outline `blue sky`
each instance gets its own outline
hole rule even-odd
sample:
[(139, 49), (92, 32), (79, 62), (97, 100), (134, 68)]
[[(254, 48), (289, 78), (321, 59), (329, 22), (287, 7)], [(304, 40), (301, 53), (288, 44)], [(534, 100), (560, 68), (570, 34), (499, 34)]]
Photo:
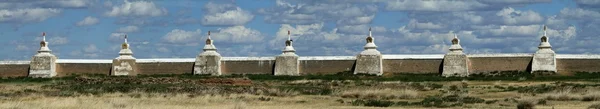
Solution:
[(59, 58), (66, 59), (82, 58), (87, 59), (110, 59), (118, 56), (119, 46), (123, 41), (123, 35), (128, 34), (135, 58), (192, 58), (201, 52), (208, 31), (212, 31), (212, 35), (219, 52), (224, 56), (274, 56), (280, 54), (284, 46), (287, 30), (291, 30), (298, 56), (308, 56), (355, 55), (361, 51), (369, 27), (373, 27), (373, 35), (380, 51), (385, 54), (442, 54), (447, 52), (450, 45), (451, 34), (457, 34), (466, 53), (472, 54), (485, 53), (534, 53), (542, 33), (542, 25), (549, 26), (548, 35), (555, 51), (562, 54), (600, 54), (598, 31), (600, 27), (600, 0), (422, 0), (246, 0), (71, 0), (0, 0), (0, 60), (28, 60), (38, 50), (41, 32), (46, 32), (50, 47)]

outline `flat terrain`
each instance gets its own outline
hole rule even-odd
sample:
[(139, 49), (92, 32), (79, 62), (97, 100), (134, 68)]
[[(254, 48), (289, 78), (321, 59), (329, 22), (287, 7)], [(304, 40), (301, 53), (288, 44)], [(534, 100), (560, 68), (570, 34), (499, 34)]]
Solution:
[(215, 77), (200, 75), (172, 75), (121, 77), (97, 76), (93, 75), (64, 77), (51, 79), (13, 78), (0, 80), (0, 108), (15, 109), (47, 108), (54, 109), (78, 109), (82, 108), (93, 109), (118, 108), (173, 109), (195, 109), (199, 108), (210, 109), (322, 109), (393, 108), (408, 108), (412, 109), (427, 108), (513, 109), (520, 105), (526, 107), (533, 106), (538, 109), (584, 109), (596, 104), (600, 103), (600, 74), (594, 73), (583, 73), (568, 77), (548, 76), (538, 76), (522, 74), (487, 76), (474, 76), (466, 78), (445, 78), (433, 75), (388, 75), (381, 77), (342, 73), (334, 75), (313, 75), (296, 77), (261, 75), (239, 75)]

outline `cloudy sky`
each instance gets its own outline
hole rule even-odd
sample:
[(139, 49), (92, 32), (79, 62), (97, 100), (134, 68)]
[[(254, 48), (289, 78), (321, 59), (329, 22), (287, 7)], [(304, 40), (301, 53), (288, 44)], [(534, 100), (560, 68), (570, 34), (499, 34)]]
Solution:
[(472, 54), (485, 53), (534, 53), (542, 33), (542, 25), (549, 26), (548, 35), (553, 48), (557, 53), (568, 54), (600, 54), (600, 0), (422, 0), (270, 0), (158, 0), (154, 1), (122, 0), (0, 0), (0, 60), (28, 60), (38, 50), (41, 32), (46, 32), (50, 47), (55, 55), (63, 59), (86, 58), (110, 59), (118, 56), (119, 46), (123, 41), (123, 35), (127, 34), (136, 58), (193, 58), (201, 52), (208, 31), (212, 31), (212, 37), (219, 52), (224, 56), (272, 56), (280, 54), (286, 38), (287, 29), (291, 31), (297, 53), (302, 56), (355, 55), (362, 50), (369, 27), (373, 27), (373, 35), (380, 51), (385, 54), (444, 54), (450, 45), (451, 34), (457, 34), (466, 53)]

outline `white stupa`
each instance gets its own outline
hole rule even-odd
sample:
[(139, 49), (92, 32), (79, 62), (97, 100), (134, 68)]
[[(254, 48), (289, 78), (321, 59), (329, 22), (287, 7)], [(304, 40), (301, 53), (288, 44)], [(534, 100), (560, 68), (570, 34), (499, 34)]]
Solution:
[(128, 43), (128, 39), (127, 41), (128, 36), (126, 35), (125, 34), (124, 43), (122, 44), (122, 48), (119, 53), (119, 57), (115, 58), (118, 59), (136, 59), (132, 56), (133, 54), (133, 53), (131, 49), (130, 50), (130, 45)]
[(42, 40), (40, 43), (40, 49), (36, 52), (39, 52), (33, 56), (30, 64), (29, 73), (28, 77), (35, 77), (48, 78), (53, 77), (57, 75), (56, 70), (56, 62), (57, 58), (55, 55), (51, 54), (51, 51), (48, 46), (48, 42), (46, 42), (46, 32), (42, 33)]

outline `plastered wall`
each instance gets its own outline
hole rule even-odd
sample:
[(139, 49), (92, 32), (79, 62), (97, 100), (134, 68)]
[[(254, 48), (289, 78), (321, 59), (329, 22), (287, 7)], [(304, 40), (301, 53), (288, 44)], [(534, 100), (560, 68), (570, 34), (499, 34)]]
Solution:
[[(530, 71), (532, 57), (531, 54), (493, 54), (477, 55), (468, 55), (469, 70), (470, 74), (481, 73), (485, 73), (497, 71)], [(384, 74), (404, 73), (431, 74), (440, 74), (443, 60), (443, 55), (383, 55), (383, 70)], [(354, 56), (303, 57), (301, 56), (299, 60), (300, 75), (312, 75), (333, 74), (346, 71), (353, 71), (356, 61)], [(276, 62), (274, 57), (223, 57), (221, 61), (221, 70), (223, 75), (240, 74), (273, 74), (274, 66)], [(190, 58), (184, 59), (138, 59), (136, 63), (138, 67), (138, 74), (146, 75), (163, 74), (177, 74), (192, 73), (195, 59)], [(112, 67), (111, 64), (112, 60), (88, 60), (66, 59), (59, 59), (56, 64), (58, 76), (94, 74), (109, 75)], [(562, 75), (570, 75), (576, 72), (600, 72), (600, 55), (557, 55), (557, 65), (558, 73)], [(26, 77), (29, 71), (29, 61), (0, 61), (0, 77)]]

